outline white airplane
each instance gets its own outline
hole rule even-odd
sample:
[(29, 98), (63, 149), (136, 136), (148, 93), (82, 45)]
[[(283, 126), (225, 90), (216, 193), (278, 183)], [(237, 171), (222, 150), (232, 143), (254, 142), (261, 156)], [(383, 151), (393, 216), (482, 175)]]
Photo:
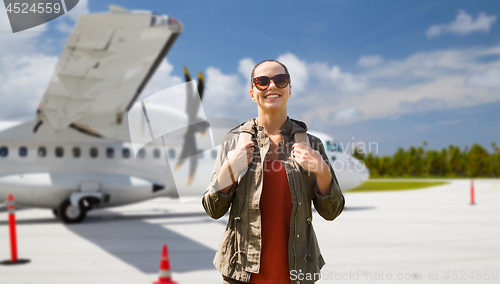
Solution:
[[(227, 131), (239, 123), (229, 120), (210, 120), (210, 135), (200, 135), (209, 126), (196, 116), (199, 105), (184, 112), (173, 108), (150, 105), (145, 107), (144, 101), (135, 101), (182, 30), (182, 25), (172, 17), (145, 12), (130, 11), (116, 6), (110, 6), (110, 13), (90, 14), (81, 16), (69, 37), (38, 109), (36, 119), (25, 122), (0, 122), (0, 201), (6, 200), (9, 193), (13, 194), (18, 206), (51, 209), (64, 223), (77, 223), (83, 221), (88, 210), (124, 205), (158, 197), (172, 197), (201, 196), (207, 186), (217, 153), (217, 148), (207, 147), (195, 154), (186, 152), (188, 143), (194, 150), (206, 140), (221, 141)], [(327, 147), (330, 162), (343, 161), (353, 167), (346, 166), (336, 172), (341, 188), (346, 191), (359, 185), (369, 178), (368, 169), (358, 170), (354, 168), (357, 161), (339, 149), (331, 137), (324, 134), (309, 132), (320, 138)], [(131, 143), (129, 118), (131, 110), (143, 109), (138, 124), (143, 136), (149, 137), (152, 142), (143, 147)], [(163, 117), (161, 125), (191, 125), (164, 135), (154, 135), (149, 119)], [(200, 100), (203, 93), (203, 76), (198, 81)], [(191, 80), (186, 71), (186, 82)], [(172, 171), (174, 164), (181, 167)]]

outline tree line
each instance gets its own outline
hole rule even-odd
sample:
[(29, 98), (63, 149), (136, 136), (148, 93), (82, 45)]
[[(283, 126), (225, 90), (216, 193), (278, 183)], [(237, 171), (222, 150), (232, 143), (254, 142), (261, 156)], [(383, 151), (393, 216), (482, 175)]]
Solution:
[(451, 145), (447, 148), (443, 148), (439, 150), (425, 149), (428, 142), (424, 141), (422, 146), (416, 147), (412, 146), (407, 149), (399, 148), (393, 156), (377, 156), (371, 153), (364, 153), (355, 149), (353, 155), (354, 157), (363, 161), (370, 171), (370, 177), (374, 178), (379, 177), (448, 177), (452, 178), (457, 177), (477, 177), (500, 178), (500, 149), (495, 142), (491, 143), (492, 150), (490, 154), (482, 145), (474, 144), (469, 148), (462, 150), (457, 146)]

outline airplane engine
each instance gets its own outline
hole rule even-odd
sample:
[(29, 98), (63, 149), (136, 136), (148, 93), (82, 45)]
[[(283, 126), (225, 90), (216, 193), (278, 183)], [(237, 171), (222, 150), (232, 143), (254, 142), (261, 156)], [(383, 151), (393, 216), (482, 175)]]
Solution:
[(85, 217), (86, 212), (96, 207), (102, 208), (132, 203), (158, 196), (166, 196), (168, 192), (163, 185), (138, 177), (117, 174), (91, 173), (47, 172), (42, 173), (14, 174), (0, 176), (0, 200), (6, 200), (8, 193), (13, 193), (17, 205), (22, 206), (45, 208), (53, 209), (55, 214), (59, 216), (65, 223), (74, 223), (82, 221)]

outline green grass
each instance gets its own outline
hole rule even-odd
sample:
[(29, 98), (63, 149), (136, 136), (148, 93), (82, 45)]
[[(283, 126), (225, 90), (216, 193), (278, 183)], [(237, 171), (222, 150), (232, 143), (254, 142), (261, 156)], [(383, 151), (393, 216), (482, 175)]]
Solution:
[(426, 181), (368, 181), (353, 189), (346, 191), (349, 192), (365, 192), (388, 191), (411, 190), (417, 189), (421, 189), (436, 186), (448, 184), (449, 182), (434, 181), (430, 182)]

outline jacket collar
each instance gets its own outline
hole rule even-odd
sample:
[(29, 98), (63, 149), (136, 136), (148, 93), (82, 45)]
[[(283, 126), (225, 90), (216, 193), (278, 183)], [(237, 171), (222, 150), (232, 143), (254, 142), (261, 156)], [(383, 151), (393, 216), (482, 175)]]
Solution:
[[(297, 120), (291, 119), (288, 116), (285, 123), (280, 131), (279, 130), (280, 134), (285, 135), (290, 137), (297, 132), (302, 132), (307, 131), (307, 127), (305, 123)], [(261, 138), (265, 138), (264, 127), (257, 124), (257, 118), (254, 118), (242, 124), (239, 131), (249, 133), (256, 137)]]

